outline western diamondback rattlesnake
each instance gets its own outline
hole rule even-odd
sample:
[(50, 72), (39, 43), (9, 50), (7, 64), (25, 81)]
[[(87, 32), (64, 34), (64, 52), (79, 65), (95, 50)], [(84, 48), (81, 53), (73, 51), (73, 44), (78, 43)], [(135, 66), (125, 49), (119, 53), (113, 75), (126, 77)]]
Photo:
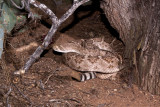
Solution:
[(115, 52), (111, 45), (112, 45), (112, 43), (108, 43), (104, 41), (104, 37), (87, 39), (76, 39), (69, 36), (65, 34), (61, 34), (60, 36), (55, 43), (54, 42), (53, 48), (55, 51), (64, 53), (63, 55), (65, 64), (69, 66), (71, 68), (78, 71), (84, 72), (88, 71), (92, 72), (96, 72), (96, 76), (102, 79), (105, 79), (111, 76), (115, 76), (119, 70), (120, 71), (122, 68), (122, 56)]

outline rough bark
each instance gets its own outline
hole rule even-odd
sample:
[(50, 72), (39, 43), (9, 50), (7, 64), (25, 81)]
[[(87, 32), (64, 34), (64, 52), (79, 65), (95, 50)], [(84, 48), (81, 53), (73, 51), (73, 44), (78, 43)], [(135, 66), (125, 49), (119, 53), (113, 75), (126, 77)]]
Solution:
[(104, 12), (110, 23), (119, 33), (121, 38), (125, 45), (125, 57), (130, 59), (131, 63), (135, 65), (134, 75), (135, 81), (143, 90), (147, 90), (153, 94), (160, 94), (160, 0), (103, 0), (101, 3), (101, 7), (104, 11)]

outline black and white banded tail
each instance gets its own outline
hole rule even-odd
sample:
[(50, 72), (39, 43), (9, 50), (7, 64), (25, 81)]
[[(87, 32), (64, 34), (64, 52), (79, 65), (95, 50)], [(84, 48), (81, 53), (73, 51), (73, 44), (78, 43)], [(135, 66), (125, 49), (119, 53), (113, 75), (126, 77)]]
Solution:
[(81, 76), (80, 82), (81, 80), (81, 82), (84, 81), (96, 78), (96, 76), (95, 72), (85, 72), (87, 73), (82, 73)]

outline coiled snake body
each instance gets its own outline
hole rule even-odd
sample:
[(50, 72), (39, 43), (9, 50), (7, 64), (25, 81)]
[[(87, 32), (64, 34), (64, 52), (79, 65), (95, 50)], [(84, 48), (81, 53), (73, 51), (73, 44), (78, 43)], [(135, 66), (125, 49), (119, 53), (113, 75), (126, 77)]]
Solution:
[[(73, 38), (68, 35), (64, 34), (61, 34), (60, 36), (55, 43), (54, 42), (53, 48), (55, 51), (64, 53), (63, 55), (65, 64), (69, 66), (71, 68), (78, 71), (82, 72), (82, 74), (81, 75), (74, 73), (73, 77), (78, 77), (77, 80), (82, 81), (83, 81), (97, 77), (104, 79), (108, 78), (112, 76), (115, 77), (118, 71), (120, 71), (122, 68), (122, 56), (115, 52), (110, 44), (104, 41), (104, 37), (87, 39), (77, 39)], [(78, 75), (81, 77), (76, 76), (74, 75)]]

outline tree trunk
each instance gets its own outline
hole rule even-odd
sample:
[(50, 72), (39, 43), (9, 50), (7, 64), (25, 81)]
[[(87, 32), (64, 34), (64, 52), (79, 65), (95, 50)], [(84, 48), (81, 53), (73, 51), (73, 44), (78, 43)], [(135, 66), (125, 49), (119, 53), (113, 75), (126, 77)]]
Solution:
[(147, 90), (153, 94), (160, 94), (160, 0), (102, 0), (101, 4), (101, 8), (102, 8), (112, 27), (113, 27), (119, 32), (121, 40), (124, 42), (125, 46), (125, 58), (129, 58), (131, 63), (136, 66), (135, 67), (134, 74), (135, 81), (143, 90)]

